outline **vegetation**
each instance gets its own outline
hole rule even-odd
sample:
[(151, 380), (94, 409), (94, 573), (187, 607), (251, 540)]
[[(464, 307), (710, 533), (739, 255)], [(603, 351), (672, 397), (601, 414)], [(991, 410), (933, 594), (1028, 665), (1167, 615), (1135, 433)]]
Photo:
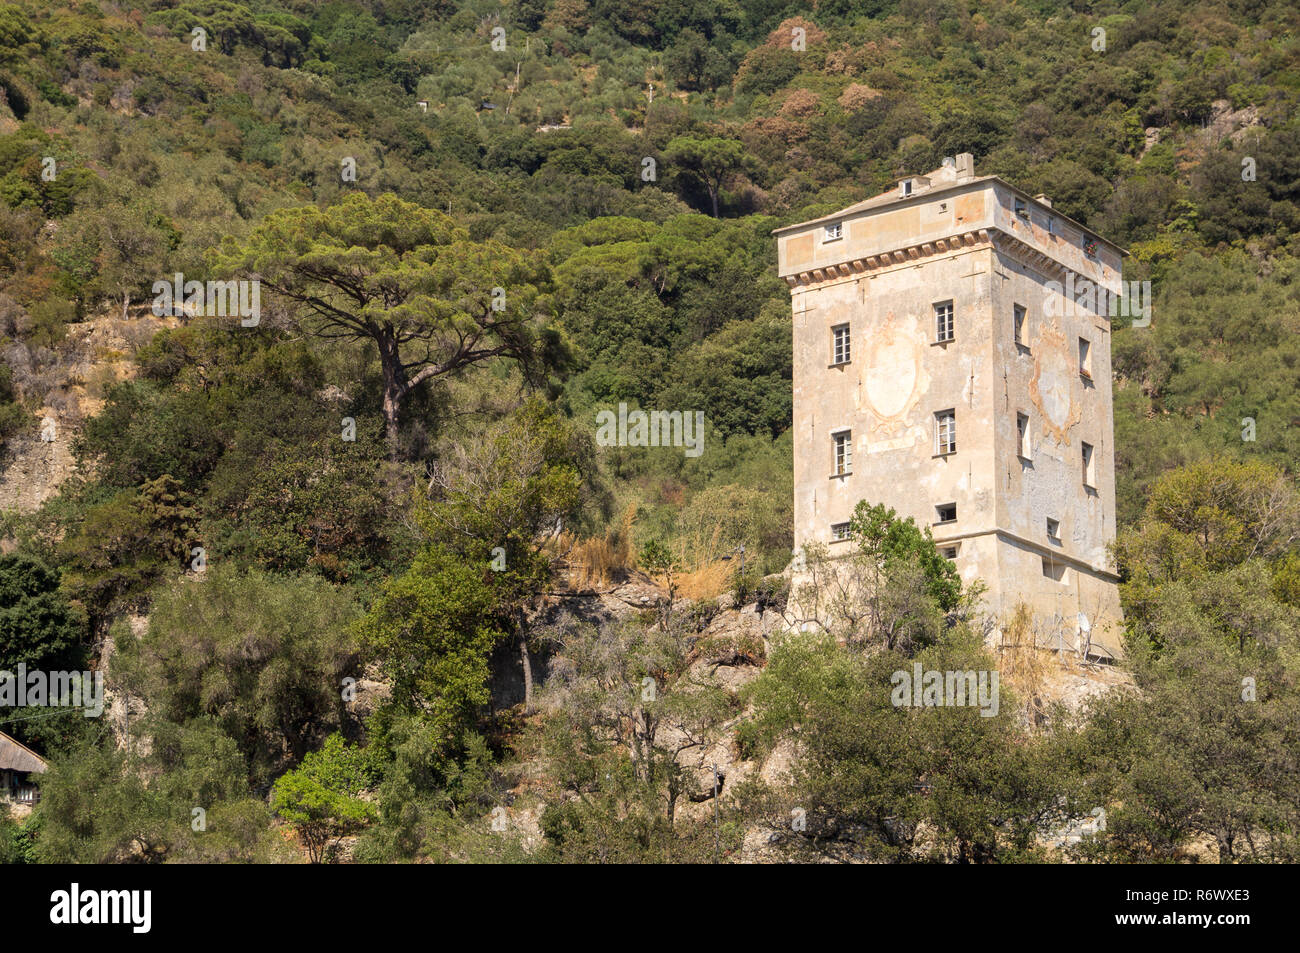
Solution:
[[(782, 857), (924, 862), (1300, 860), (1300, 627), (1300, 77), (1295, 4), (1173, 0), (1123, 5), (923, 0), (625, 3), (602, 0), (136, 0), (0, 0), (0, 440), (7, 460), (51, 451), (38, 432), (51, 415), (77, 466), (50, 497), (0, 518), (0, 667), (100, 668), (130, 719), (0, 714), (0, 727), (50, 758), (38, 812), (18, 824), (0, 815), (0, 860), (18, 862), (329, 861), (714, 861), (752, 850), (755, 831)], [(1108, 692), (1081, 711), (1042, 710), (1008, 681), (998, 711), (894, 704), (897, 671), (997, 671), (980, 623), (978, 581), (963, 582), (924, 530), (868, 499), (857, 506), (850, 557), (797, 553), (812, 580), (788, 593), (772, 576), (792, 561), (791, 301), (776, 273), (772, 230), (858, 202), (959, 152), (1129, 249), (1125, 278), (1153, 282), (1151, 326), (1113, 325), (1118, 541), (1130, 689)], [(703, 449), (599, 445), (595, 415), (623, 407), (704, 415)], [(260, 316), (154, 313), (155, 282), (259, 281)], [(646, 581), (662, 588), (609, 625), (558, 611), (557, 587)], [(824, 631), (764, 642), (715, 628), (727, 588), (734, 607)], [(791, 765), (762, 779), (712, 771), (732, 742), (741, 759)], [(1099, 809), (1107, 828), (1063, 849), (1053, 841)]]

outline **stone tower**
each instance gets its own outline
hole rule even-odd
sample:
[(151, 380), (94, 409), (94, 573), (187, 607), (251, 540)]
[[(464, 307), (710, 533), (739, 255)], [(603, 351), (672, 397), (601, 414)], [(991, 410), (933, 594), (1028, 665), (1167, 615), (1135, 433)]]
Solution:
[(1106, 554), (1116, 530), (1110, 346), (1112, 303), (1121, 291), (1122, 249), (1054, 210), (1047, 196), (1030, 196), (995, 176), (975, 176), (972, 155), (963, 153), (928, 175), (909, 177), (882, 194), (822, 218), (776, 230), (780, 274), (791, 287), (793, 308), (794, 544), (821, 542), (848, 551), (847, 524), (859, 500), (886, 504), (931, 530), (941, 551), (955, 562), (964, 581), (985, 580), (989, 610), (1004, 620), (1022, 602), (1031, 610), (1038, 637), (1057, 648), (1106, 659), (1120, 653), (1118, 584)]

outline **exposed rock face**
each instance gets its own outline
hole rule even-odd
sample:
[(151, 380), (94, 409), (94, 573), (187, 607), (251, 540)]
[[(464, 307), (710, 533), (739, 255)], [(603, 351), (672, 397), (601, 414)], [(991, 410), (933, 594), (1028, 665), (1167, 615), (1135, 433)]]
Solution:
[(13, 370), (15, 382), (28, 407), (39, 401), (43, 406), (35, 413), (30, 431), (11, 437), (0, 452), (0, 508), (31, 512), (55, 494), (62, 483), (77, 471), (71, 448), (84, 420), (101, 410), (106, 387), (135, 375), (135, 366), (129, 357), (162, 327), (179, 324), (176, 318), (158, 318), (146, 312), (125, 321), (111, 315), (69, 325), (66, 340), (53, 351), (44, 347), (33, 350), (20, 343), (12, 344), (3, 356)]
[(1211, 117), (1206, 128), (1206, 133), (1213, 142), (1217, 142), (1226, 137), (1231, 139), (1234, 144), (1239, 144), (1247, 135), (1251, 128), (1260, 125), (1261, 121), (1258, 106), (1249, 105), (1239, 110), (1233, 110), (1230, 100), (1216, 100), (1212, 105)]
[(56, 418), (51, 418), (56, 420), (55, 439), (46, 441), (25, 436), (10, 440), (0, 460), (0, 510), (16, 509), (22, 512), (32, 512), (57, 492), (58, 488), (77, 469), (71, 450), (72, 428), (58, 428)]

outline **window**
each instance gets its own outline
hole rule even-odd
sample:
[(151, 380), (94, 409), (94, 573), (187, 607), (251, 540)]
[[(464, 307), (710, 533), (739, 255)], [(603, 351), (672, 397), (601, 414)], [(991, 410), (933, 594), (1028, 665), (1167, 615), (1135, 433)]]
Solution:
[(834, 476), (846, 475), (851, 472), (852, 455), (851, 444), (851, 431), (843, 431), (833, 435), (834, 445)]
[(1059, 530), (1060, 524), (1058, 519), (1047, 518), (1046, 522), (1047, 534), (1049, 538), (1054, 541), (1059, 541)]
[(949, 409), (935, 413), (936, 429), (936, 455), (946, 455), (955, 453), (957, 448), (955, 430), (955, 410)]
[(1086, 378), (1091, 379), (1092, 375), (1091, 356), (1091, 347), (1090, 342), (1086, 339), (1081, 337), (1078, 339), (1079, 357), (1079, 373)]
[(832, 327), (833, 345), (832, 364), (837, 365), (850, 363), (850, 326), (846, 324)]
[(1067, 567), (1063, 564), (1058, 563), (1049, 556), (1042, 556), (1042, 572), (1043, 576), (1058, 582), (1068, 583), (1067, 574)]
[(1021, 458), (1026, 460), (1031, 459), (1031, 444), (1029, 426), (1029, 418), (1027, 414), (1021, 413), (1017, 413), (1017, 438), (1018, 454)]
[(957, 559), (959, 551), (959, 545), (951, 545), (949, 546), (941, 547), (939, 551), (944, 558), (950, 561), (954, 561)]
[(842, 238), (842, 223), (836, 222), (825, 226), (824, 233), (824, 241), (833, 241)]
[(1049, 217), (1047, 221), (1047, 231), (1050, 236), (1056, 236), (1058, 232), (1055, 220), (1053, 218)]
[(913, 181), (909, 179), (903, 181), (901, 184), (901, 192), (903, 196), (911, 196), (913, 189)]
[(954, 311), (952, 300), (934, 304), (936, 332), (936, 342), (940, 343), (951, 342), (954, 338)]
[(835, 523), (831, 525), (831, 531), (832, 541), (841, 541), (850, 539), (850, 522), (842, 522), (840, 523)]
[(1029, 216), (1028, 208), (1024, 200), (1020, 198), (1014, 198), (1014, 212), (1016, 216), (1027, 220)]
[(1025, 344), (1025, 328), (1027, 313), (1026, 307), (1017, 304), (1013, 306), (1013, 329), (1014, 343), (1022, 348)]
[(1083, 482), (1086, 487), (1095, 487), (1095, 458), (1094, 449), (1092, 445), (1085, 442), (1081, 442), (1081, 449), (1083, 476)]
[(936, 506), (936, 523), (939, 524), (956, 522), (957, 517), (957, 507), (955, 503), (947, 503)]

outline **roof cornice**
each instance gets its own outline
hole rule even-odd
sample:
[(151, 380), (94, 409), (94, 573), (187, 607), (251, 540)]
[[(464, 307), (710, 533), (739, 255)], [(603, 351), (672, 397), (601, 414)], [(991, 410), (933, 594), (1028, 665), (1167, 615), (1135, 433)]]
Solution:
[(1014, 235), (995, 226), (962, 232), (943, 238), (899, 247), (872, 255), (849, 259), (843, 262), (811, 268), (783, 277), (790, 288), (811, 287), (850, 278), (867, 276), (903, 265), (914, 264), (924, 260), (990, 246), (1048, 277), (1064, 282), (1073, 269)]
[(987, 175), (950, 183), (943, 183), (907, 196), (898, 196), (892, 201), (885, 201), (896, 191), (892, 189), (835, 212), (810, 220), (773, 229), (770, 234), (778, 237), (792, 232), (858, 216), (868, 216), (881, 210), (903, 207), (913, 204), (922, 204), (939, 196), (963, 190), (975, 190), (991, 184), (1000, 185), (1024, 200), (1031, 203), (1044, 212), (1069, 224), (1083, 233), (1115, 249), (1123, 257), (1130, 257), (1129, 251), (1053, 207), (1042, 202), (1022, 189), (996, 175)]

